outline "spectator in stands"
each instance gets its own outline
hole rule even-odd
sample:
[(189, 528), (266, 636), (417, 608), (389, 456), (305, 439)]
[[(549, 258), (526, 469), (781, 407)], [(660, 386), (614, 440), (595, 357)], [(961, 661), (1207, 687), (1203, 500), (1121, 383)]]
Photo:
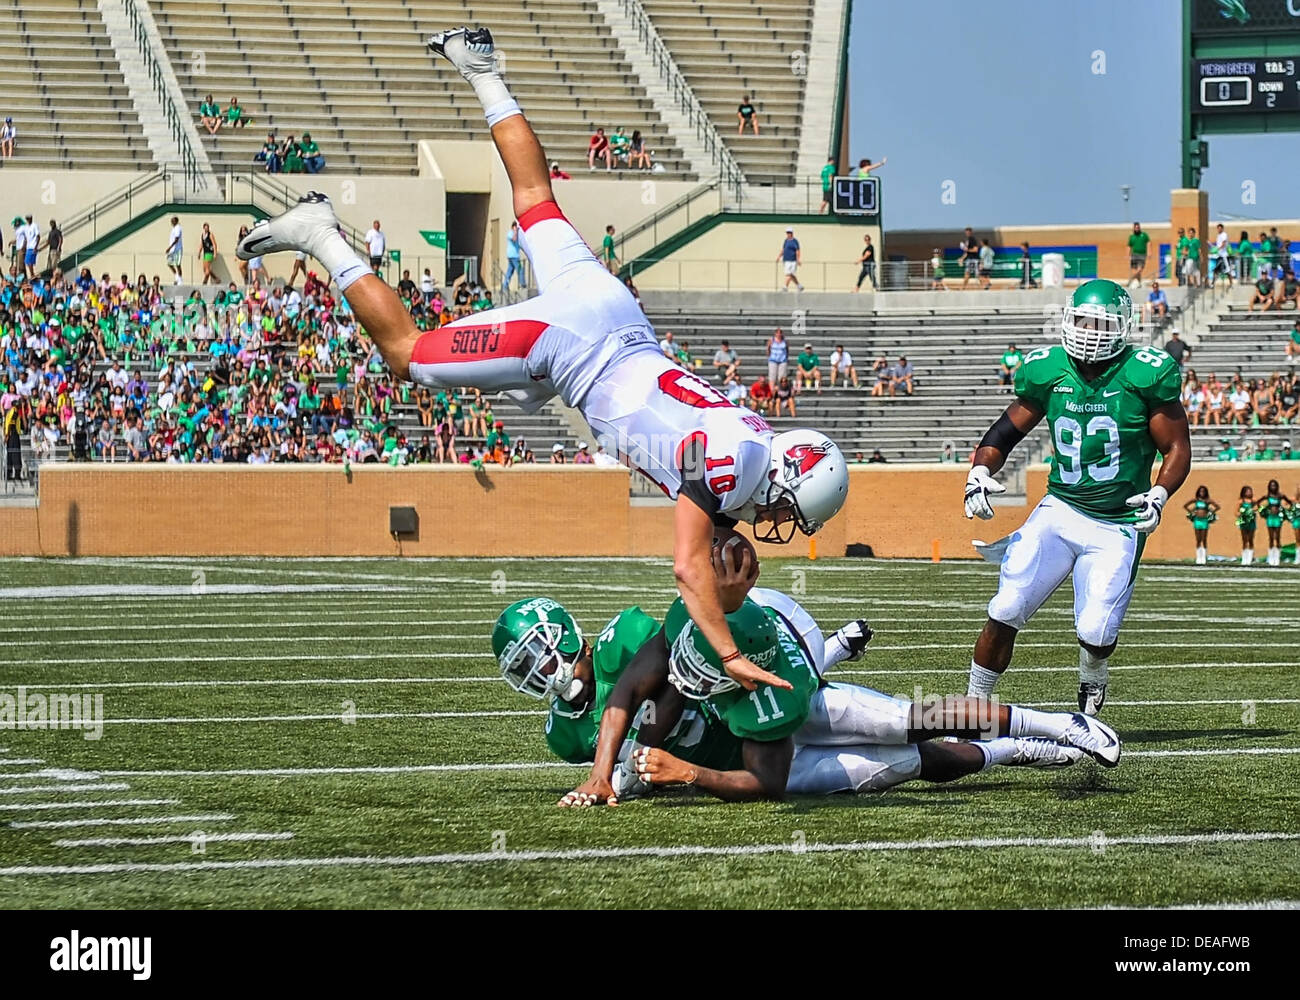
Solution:
[(208, 94), (203, 102), (199, 106), (200, 123), (207, 130), (210, 135), (215, 135), (220, 129), (222, 121), (220, 108), (214, 100), (213, 95)]
[(1278, 412), (1278, 419), (1280, 423), (1293, 424), (1300, 415), (1300, 377), (1293, 375), (1283, 376), (1277, 386)]
[(979, 244), (970, 227), (966, 227), (964, 234), (959, 242), (960, 254), (958, 259), (963, 268), (963, 281), (960, 289), (965, 290), (971, 277), (977, 277), (978, 267)]
[(377, 274), (381, 272), (386, 245), (386, 237), (381, 228), (380, 219), (374, 219), (371, 228), (365, 233), (363, 237), (368, 249), (369, 261), (372, 270)]
[(605, 227), (605, 234), (602, 241), (601, 256), (602, 262), (611, 273), (617, 274), (620, 264), (616, 251), (615, 240), (615, 227), (611, 224)]
[(281, 147), (282, 168), (285, 173), (298, 174), (305, 172), (301, 149), (301, 145), (294, 134), (289, 133)]
[(930, 262), (931, 274), (930, 290), (945, 290), (944, 279), (944, 260), (942, 252), (939, 248), (934, 248)]
[(1254, 274), (1254, 249), (1247, 231), (1242, 229), (1238, 243), (1232, 251), (1236, 259), (1236, 273), (1238, 278), (1243, 284), (1253, 280)]
[(1178, 286), (1186, 285), (1186, 260), (1189, 241), (1184, 227), (1179, 227), (1177, 231), (1177, 237), (1174, 254), (1174, 272)]
[(890, 373), (890, 396), (894, 397), (898, 388), (903, 386), (907, 396), (913, 395), (913, 389), (914, 367), (905, 356), (900, 356), (898, 362), (894, 365)]
[(237, 97), (232, 96), (229, 106), (226, 110), (225, 115), (225, 127), (230, 128), (241, 127), (246, 127), (251, 119), (244, 116), (243, 108), (240, 105)]
[[(1296, 308), (1300, 310), (1300, 284), (1294, 271), (1286, 270), (1277, 277), (1274, 284), (1275, 298), (1275, 306), (1279, 311), (1285, 302), (1291, 301)], [(1278, 270), (1283, 271), (1279, 266)]]
[(870, 391), (870, 395), (876, 397), (883, 397), (890, 383), (890, 366), (885, 356), (880, 354), (872, 364), (873, 384)]
[(166, 259), (167, 265), (173, 276), (173, 284), (178, 285), (182, 284), (183, 233), (178, 216), (172, 216), (170, 222), (171, 228), (166, 249)]
[(663, 354), (671, 360), (675, 360), (679, 346), (674, 342), (674, 336), (671, 330), (665, 332), (664, 338), (660, 342), (660, 348)]
[[(250, 262), (237, 258), (237, 267), (239, 269), (241, 280), (245, 286), (249, 283), (249, 266)], [(250, 231), (249, 227), (245, 224), (240, 227), (236, 242), (236, 246), (244, 237), (248, 235)], [(234, 287), (233, 281), (230, 287)]]
[(610, 149), (616, 166), (624, 162), (627, 158), (630, 146), (630, 140), (621, 125), (615, 129), (614, 134), (609, 137)]
[(631, 295), (638, 306), (642, 308), (644, 314), (644, 306), (640, 297), (638, 289), (636, 287), (630, 274), (623, 279), (623, 283), (625, 287)]
[(1271, 275), (1271, 266), (1266, 263), (1261, 263), (1259, 275), (1254, 283), (1255, 290), (1248, 304), (1248, 312), (1253, 312), (1256, 304), (1261, 304), (1261, 311), (1268, 311), (1276, 306), (1273, 279)]
[(888, 461), (879, 448), (875, 448), (866, 464), (880, 464), (885, 463)]
[(940, 464), (955, 464), (957, 460), (954, 443), (950, 441), (944, 441), (939, 459)]
[(855, 293), (859, 291), (864, 280), (869, 277), (874, 291), (878, 290), (876, 275), (876, 266), (875, 249), (870, 237), (868, 233), (864, 237), (864, 246), (859, 258), (861, 269), (854, 289)]
[(519, 226), (517, 221), (512, 221), (507, 237), (506, 248), (506, 254), (507, 268), (502, 286), (503, 295), (509, 292), (511, 280), (518, 274), (519, 278), (517, 284), (522, 285), (523, 277), (521, 262), (521, 251)]
[(787, 409), (790, 418), (796, 418), (795, 395), (795, 388), (788, 377), (783, 376), (778, 383), (775, 390), (775, 399), (774, 416), (781, 416), (783, 404)]
[(259, 151), (254, 157), (254, 162), (264, 163), (266, 171), (270, 173), (278, 173), (281, 168), (280, 144), (277, 140), (273, 130), (269, 130), (265, 139)]
[(1143, 306), (1143, 322), (1162, 320), (1168, 316), (1168, 302), (1166, 293), (1160, 288), (1158, 280), (1153, 280), (1150, 287), (1151, 289)]
[(6, 117), (4, 123), (0, 128), (0, 157), (7, 159), (14, 157), (17, 130), (12, 117)]
[(773, 387), (769, 381), (766, 374), (761, 374), (750, 387), (748, 393), (750, 407), (756, 412), (766, 415), (771, 414), (774, 391)]
[(732, 404), (738, 406), (746, 405), (747, 390), (735, 372), (728, 376), (723, 388), (723, 392)]
[(486, 436), (484, 461), (507, 466), (511, 464), (512, 457), (510, 452), (511, 442), (509, 437), (504, 428), (504, 421), (496, 420), (492, 422), (491, 429)]
[(40, 232), (39, 225), (35, 223), (33, 213), (27, 213), (24, 228), (24, 260), (26, 276), (29, 281), (35, 281), (37, 277), (37, 257), (40, 247)]
[(1267, 439), (1261, 435), (1251, 456), (1251, 460), (1258, 461), (1272, 461), (1276, 459), (1276, 454), (1268, 445)]
[(1139, 222), (1134, 222), (1132, 230), (1127, 239), (1131, 275), (1128, 283), (1130, 287), (1140, 286), (1143, 280), (1143, 273), (1147, 258), (1150, 239), (1149, 234), (1143, 231)]
[(577, 464), (594, 465), (594, 459), (589, 452), (589, 448), (588, 443), (581, 440), (578, 444), (577, 450), (573, 459), (573, 464)]
[(804, 288), (798, 279), (797, 272), (801, 262), (801, 249), (792, 227), (787, 227), (786, 234), (781, 253), (778, 256), (777, 260), (783, 263), (785, 279), (782, 291), (788, 291), (792, 282), (798, 291), (802, 292)]
[(1186, 283), (1193, 286), (1201, 285), (1200, 260), (1202, 248), (1202, 242), (1196, 235), (1195, 227), (1188, 227), (1187, 233), (1186, 258), (1183, 265)]
[(565, 450), (563, 445), (559, 443), (555, 443), (552, 448), (550, 464), (566, 464)]
[(607, 452), (604, 445), (598, 442), (596, 452), (593, 458), (593, 464), (598, 467), (607, 468), (616, 467), (620, 464), (617, 458)]
[(833, 180), (837, 172), (837, 157), (831, 156), (821, 170), (820, 174), (822, 186), (822, 200), (819, 210), (819, 214), (826, 214), (831, 208), (833, 201)]
[(1010, 392), (1013, 385), (1015, 373), (1023, 362), (1023, 355), (1012, 341), (1002, 356), (999, 367), (1000, 385), (1007, 387)]
[(1300, 359), (1300, 318), (1297, 318), (1294, 323), (1289, 335), (1285, 351), (1288, 366), (1295, 366), (1298, 357)]
[(213, 273), (212, 266), (217, 250), (217, 245), (208, 223), (204, 222), (202, 228), (200, 239), (201, 258), (203, 269), (202, 285), (210, 283), (220, 285), (220, 279)]
[(822, 392), (821, 385), (820, 358), (815, 352), (811, 343), (806, 343), (801, 353), (796, 358), (796, 391), (800, 391), (810, 384), (815, 388), (818, 395)]
[(554, 180), (567, 180), (572, 179), (571, 175), (561, 169), (558, 161), (553, 161), (550, 165), (550, 177)]
[(434, 423), (433, 404), (433, 396), (427, 387), (422, 387), (417, 394), (417, 410), (421, 427), (428, 428), (432, 427)]
[[(714, 355), (712, 361), (712, 365), (718, 378), (725, 382), (731, 379), (738, 374), (740, 361), (739, 356), (730, 346), (729, 341), (723, 340)], [(1300, 329), (1300, 322), (1297, 327)]]
[(1229, 239), (1221, 222), (1217, 227), (1213, 253), (1213, 268), (1211, 274), (1211, 286), (1215, 284), (1220, 277), (1225, 277), (1230, 290), (1233, 282), (1230, 261), (1231, 249)]
[(787, 375), (789, 346), (782, 329), (777, 327), (766, 345), (768, 368), (768, 381), (775, 386)]
[(739, 124), (737, 135), (743, 135), (747, 125), (751, 126), (753, 135), (759, 135), (759, 123), (757, 111), (748, 94), (744, 94), (737, 112)]
[(1030, 243), (1026, 241), (1021, 244), (1021, 254), (1019, 260), (1021, 272), (1021, 279), (1019, 287), (1023, 289), (1037, 288), (1037, 284), (1033, 277), (1033, 265)]
[(1251, 402), (1255, 419), (1258, 424), (1267, 425), (1275, 423), (1277, 408), (1272, 386), (1267, 382), (1261, 379), (1252, 381)]
[(56, 221), (51, 218), (49, 232), (46, 237), (47, 255), (47, 269), (53, 274), (58, 270), (61, 259), (61, 254), (63, 243), (63, 234)]
[(887, 156), (877, 163), (873, 164), (869, 158), (864, 158), (860, 160), (856, 176), (859, 179), (864, 179), (870, 176), (871, 172), (884, 166), (887, 161)]
[(842, 344), (837, 344), (830, 358), (830, 386), (834, 388), (837, 375), (842, 377), (846, 388), (851, 383), (854, 388), (858, 386), (858, 378), (851, 354), (846, 350)]
[(694, 356), (690, 348), (689, 342), (683, 341), (676, 353), (676, 360), (685, 369), (693, 373), (698, 371), (700, 364), (699, 360)]
[(613, 157), (610, 142), (603, 128), (598, 127), (589, 140), (588, 159), (589, 171), (596, 170), (596, 160), (604, 161), (608, 171), (613, 169)]
[(1205, 384), (1204, 421), (1206, 425), (1222, 426), (1224, 414), (1227, 397), (1224, 387), (1215, 373), (1211, 373)]
[(639, 130), (634, 130), (630, 142), (628, 154), (628, 165), (632, 168), (648, 170), (652, 169), (651, 156), (645, 145), (644, 137)]
[(1186, 360), (1190, 360), (1192, 353), (1192, 347), (1184, 342), (1181, 338), (1180, 332), (1175, 328), (1170, 331), (1170, 339), (1164, 344), (1164, 350), (1174, 358), (1181, 372)]
[(1231, 424), (1236, 425), (1249, 426), (1252, 414), (1251, 403), (1251, 394), (1246, 383), (1239, 376), (1234, 380), (1229, 397), (1229, 403), (1231, 407)]
[(313, 140), (310, 132), (304, 132), (300, 146), (300, 153), (304, 170), (311, 175), (319, 173), (325, 168), (325, 159), (318, 146)]
[(990, 290), (995, 260), (995, 253), (988, 238), (984, 238), (979, 251), (979, 276), (982, 290)]
[(1181, 391), (1181, 396), (1189, 425), (1196, 426), (1200, 424), (1203, 416), (1205, 401), (1205, 395), (1204, 390), (1195, 374), (1191, 372), (1185, 381)]

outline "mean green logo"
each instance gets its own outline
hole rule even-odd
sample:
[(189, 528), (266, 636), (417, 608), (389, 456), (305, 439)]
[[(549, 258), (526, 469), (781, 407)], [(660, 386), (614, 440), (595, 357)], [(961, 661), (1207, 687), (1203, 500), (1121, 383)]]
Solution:
[(1234, 20), (1239, 24), (1247, 24), (1251, 18), (1243, 0), (1216, 0), (1220, 10), (1220, 16), (1225, 19)]

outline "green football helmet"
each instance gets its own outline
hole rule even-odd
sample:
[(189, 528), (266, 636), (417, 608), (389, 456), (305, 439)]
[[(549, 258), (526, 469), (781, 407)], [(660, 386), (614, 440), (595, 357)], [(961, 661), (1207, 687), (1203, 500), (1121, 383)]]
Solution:
[(570, 714), (555, 702), (575, 698), (581, 692), (581, 683), (575, 680), (575, 665), (585, 646), (582, 630), (563, 607), (551, 598), (535, 597), (513, 603), (501, 613), (492, 631), (491, 642), (503, 678), (514, 690), (538, 699), (552, 701), (552, 709), (562, 715)]
[[(720, 657), (689, 617), (680, 598), (671, 606), (665, 620), (665, 639), (669, 647), (669, 679), (673, 686), (687, 698), (701, 700), (739, 688), (738, 682), (728, 676)], [(770, 670), (779, 651), (779, 637), (773, 620), (763, 608), (747, 597), (743, 604), (726, 618), (741, 653), (758, 666)]]
[(1123, 349), (1134, 322), (1134, 307), (1128, 292), (1116, 282), (1105, 279), (1093, 279), (1078, 286), (1064, 310), (1061, 329), (1061, 343), (1067, 353), (1078, 362), (1093, 363), (1108, 360), (1119, 354)]

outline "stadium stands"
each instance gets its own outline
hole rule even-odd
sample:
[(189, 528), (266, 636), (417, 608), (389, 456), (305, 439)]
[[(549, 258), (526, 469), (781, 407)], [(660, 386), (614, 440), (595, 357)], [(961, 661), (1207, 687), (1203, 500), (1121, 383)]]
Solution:
[[(794, 69), (798, 57), (806, 59), (810, 46), (812, 0), (764, 0), (758, 4), (745, 0), (641, 0), (662, 39), (751, 183), (786, 185), (794, 181), (800, 134), (800, 120), (805, 76)], [(737, 136), (737, 108), (747, 93), (759, 115), (760, 134)]]
[(152, 157), (95, 0), (0, 0), (0, 118), (11, 116), (18, 131), (15, 158), (9, 163), (23, 168), (127, 170), (152, 168)]
[(659, 163), (674, 176), (686, 175), (680, 153), (591, 3), (586, 0), (477, 0), (473, 3), (372, 0), (352, 0), (344, 3), (307, 0), (287, 6), (273, 0), (240, 0), (198, 6), (190, 0), (150, 0), (159, 31), (192, 110), (211, 92), (223, 108), (236, 95), (253, 120), (248, 128), (203, 139), (216, 169), (247, 169), (270, 127), (282, 136), (310, 131), (333, 171), (415, 174), (415, 144), (421, 139), (487, 140), (488, 132), (477, 101), (448, 65), (435, 65), (422, 46), (424, 36), (451, 25), (482, 23), (493, 27), (511, 85), (551, 157), (573, 172), (585, 160), (588, 137), (597, 126), (642, 130)]

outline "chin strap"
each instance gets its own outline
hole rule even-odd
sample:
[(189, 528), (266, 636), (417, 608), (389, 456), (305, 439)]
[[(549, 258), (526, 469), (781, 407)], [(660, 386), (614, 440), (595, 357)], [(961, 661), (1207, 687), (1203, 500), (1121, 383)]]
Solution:
[(572, 704), (578, 701), (583, 693), (584, 689), (584, 682), (576, 676), (570, 683), (565, 691), (559, 693), (559, 697), (564, 701)]

